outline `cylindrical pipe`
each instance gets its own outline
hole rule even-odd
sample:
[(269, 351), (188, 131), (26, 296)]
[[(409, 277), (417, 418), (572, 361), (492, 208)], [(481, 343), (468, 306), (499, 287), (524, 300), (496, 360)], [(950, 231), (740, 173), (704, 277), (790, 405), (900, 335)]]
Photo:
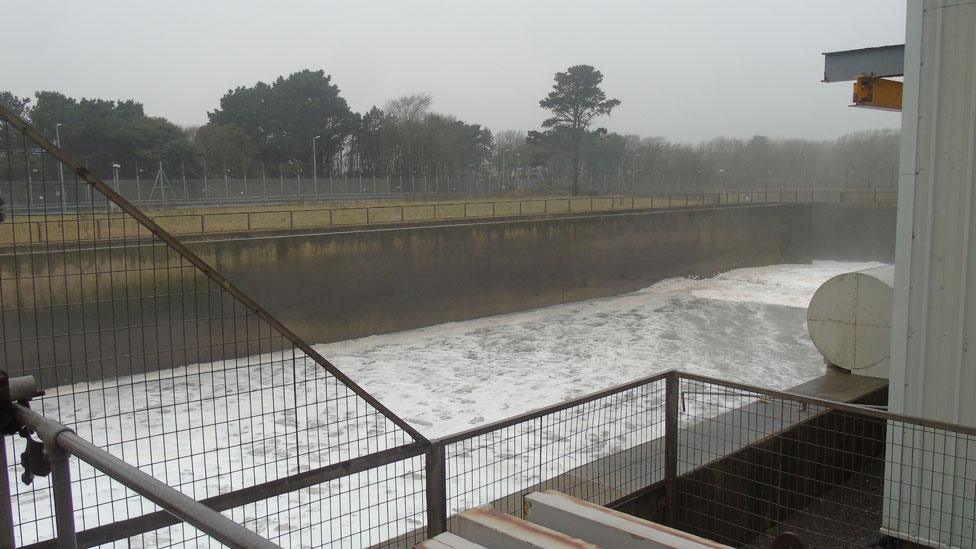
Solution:
[(41, 394), (38, 389), (36, 381), (33, 376), (22, 376), (18, 377), (12, 377), (8, 379), (9, 401), (14, 402), (24, 400), (29, 400)]
[(59, 549), (77, 549), (74, 515), (74, 511), (68, 454), (56, 444), (57, 435), (54, 442), (45, 444), (45, 456), (51, 467), (51, 482), (53, 491), (58, 545)]
[(838, 275), (826, 281), (818, 288), (810, 302), (807, 312), (807, 324), (811, 340), (828, 363), (858, 374), (886, 378), (888, 370), (891, 330), (891, 317), (894, 281), (894, 266), (886, 266)]

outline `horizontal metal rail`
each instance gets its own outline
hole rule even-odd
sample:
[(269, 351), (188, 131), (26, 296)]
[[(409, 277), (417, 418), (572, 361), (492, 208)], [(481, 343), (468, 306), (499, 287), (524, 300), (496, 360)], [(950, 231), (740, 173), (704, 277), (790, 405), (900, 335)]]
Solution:
[[(645, 195), (616, 195), (585, 197), (541, 197), (537, 198), (438, 202), (434, 201), (411, 204), (378, 204), (355, 206), (303, 207), (282, 209), (254, 207), (244, 211), (166, 212), (149, 213), (149, 218), (173, 235), (191, 236), (398, 225), (492, 219), (541, 218), (580, 214), (610, 213), (695, 207), (735, 206), (790, 203), (894, 204), (895, 192), (866, 189), (796, 189), (758, 190), (743, 190)], [(15, 211), (10, 226), (21, 232), (29, 231), (36, 244), (62, 242), (65, 236), (62, 224), (72, 226), (72, 233), (84, 234), (86, 240), (106, 240), (110, 234), (122, 232), (134, 238), (149, 234), (148, 230), (130, 223), (122, 226), (117, 214), (107, 211), (85, 223), (79, 224), (65, 213), (61, 218), (39, 221), (19, 221)], [(0, 233), (0, 245), (13, 238), (12, 234)], [(232, 204), (222, 205), (233, 208)]]
[[(270, 549), (280, 547), (203, 504), (170, 487), (148, 474), (86, 441), (65, 426), (38, 413), (20, 404), (12, 404), (15, 418), (36, 433), (46, 445), (52, 446), (80, 459), (159, 506), (176, 517), (230, 547)], [(70, 536), (74, 538), (73, 523), (73, 509), (63, 507), (56, 501), (59, 545), (73, 547), (77, 544), (75, 539), (60, 539), (66, 535), (65, 530), (70, 528)], [(59, 491), (67, 490), (67, 498), (70, 505), (70, 480), (54, 478), (56, 500)], [(70, 523), (69, 528), (63, 526)]]
[(444, 445), (451, 444), (538, 418), (594, 401), (598, 400), (667, 378), (668, 376), (677, 374), (677, 370), (668, 370), (660, 373), (591, 393), (557, 404), (534, 410), (505, 419), (490, 423), (461, 432), (436, 439), (431, 442), (436, 445)]
[[(378, 452), (304, 472), (199, 500), (201, 504), (213, 511), (225, 511), (320, 484), (421, 455), (428, 451), (428, 445), (418, 442), (412, 444)], [(77, 533), (79, 544), (85, 547), (93, 547), (140, 535), (180, 523), (179, 517), (166, 511), (157, 511), (91, 528)], [(20, 549), (58, 549), (56, 540), (46, 540), (24, 546)]]
[(697, 374), (678, 372), (678, 377), (683, 380), (688, 380), (721, 386), (736, 390), (779, 399), (793, 401), (804, 404), (826, 408), (832, 411), (841, 411), (877, 419), (895, 421), (933, 429), (947, 431), (970, 436), (976, 436), (976, 426), (970, 426), (950, 423), (931, 419), (885, 411), (872, 407), (840, 402), (809, 396), (787, 391), (774, 390)]

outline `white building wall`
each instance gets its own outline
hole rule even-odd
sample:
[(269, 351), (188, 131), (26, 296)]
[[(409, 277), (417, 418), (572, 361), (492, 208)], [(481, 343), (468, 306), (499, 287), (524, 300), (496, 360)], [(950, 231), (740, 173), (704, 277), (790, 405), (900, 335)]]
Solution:
[[(903, 121), (892, 361), (892, 409), (898, 412), (976, 426), (976, 349), (970, 350), (970, 341), (976, 342), (976, 216), (976, 18), (976, 0), (910, 0), (906, 50), (905, 107)], [(914, 30), (912, 17), (922, 17)]]
[[(971, 344), (976, 345), (976, 218), (976, 0), (909, 0), (906, 49), (895, 290), (892, 335), (890, 406), (892, 411), (965, 425), (976, 425), (976, 361)], [(890, 424), (885, 507), (885, 531), (934, 546), (972, 547), (974, 543), (976, 476), (962, 468), (976, 456), (976, 443), (968, 438), (945, 436), (936, 431)]]

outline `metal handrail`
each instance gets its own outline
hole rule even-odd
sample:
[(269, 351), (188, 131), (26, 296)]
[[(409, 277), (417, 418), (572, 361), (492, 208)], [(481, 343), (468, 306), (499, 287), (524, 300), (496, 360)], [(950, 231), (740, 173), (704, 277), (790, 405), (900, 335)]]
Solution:
[(12, 404), (14, 417), (22, 424), (35, 432), (45, 444), (45, 454), (52, 467), (52, 486), (54, 491), (58, 544), (62, 549), (72, 549), (78, 546), (74, 528), (74, 513), (67, 456), (73, 455), (182, 520), (229, 547), (273, 549), (279, 546), (199, 502), (174, 489), (146, 473), (80, 437), (63, 424), (45, 417), (21, 404)]
[(803, 404), (825, 408), (834, 411), (838, 411), (865, 416), (877, 419), (895, 421), (933, 429), (953, 432), (968, 436), (976, 436), (976, 426), (963, 425), (910, 415), (887, 411), (861, 405), (835, 401), (791, 392), (764, 388), (736, 382), (724, 380), (703, 375), (681, 372), (677, 372), (678, 378), (726, 387), (732, 389), (778, 399), (795, 401)]
[(494, 431), (584, 404), (662, 380), (672, 375), (681, 373), (673, 369), (590, 393), (564, 402), (533, 410), (457, 433), (430, 441), (435, 445), (445, 445), (476, 437)]

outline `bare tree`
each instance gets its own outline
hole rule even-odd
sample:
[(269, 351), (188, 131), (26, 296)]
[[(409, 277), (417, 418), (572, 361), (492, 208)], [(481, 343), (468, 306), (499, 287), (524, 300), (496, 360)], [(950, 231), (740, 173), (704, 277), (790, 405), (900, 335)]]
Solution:
[(384, 110), (388, 116), (398, 122), (420, 122), (428, 115), (432, 104), (432, 96), (426, 92), (413, 93), (415, 94), (404, 95), (387, 101)]

